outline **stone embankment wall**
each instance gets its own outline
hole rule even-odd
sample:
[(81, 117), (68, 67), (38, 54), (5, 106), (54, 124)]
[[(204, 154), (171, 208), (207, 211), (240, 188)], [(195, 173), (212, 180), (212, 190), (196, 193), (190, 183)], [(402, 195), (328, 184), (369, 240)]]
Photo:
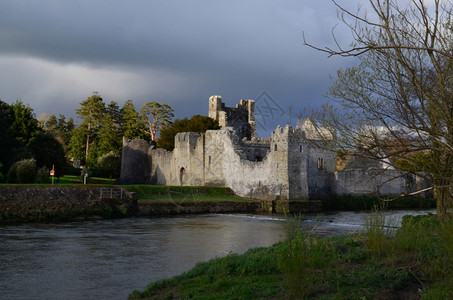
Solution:
[(261, 209), (261, 203), (257, 202), (206, 202), (202, 203), (154, 203), (146, 205), (140, 203), (138, 207), (140, 215), (149, 216), (169, 215), (184, 214), (216, 213), (255, 213)]
[(101, 187), (84, 186), (3, 186), (0, 189), (0, 222), (7, 223), (11, 222), (54, 221), (91, 218), (96, 217), (106, 218), (118, 216), (127, 216), (136, 213), (136, 199), (126, 189), (122, 189), (122, 196), (105, 197), (101, 199)]

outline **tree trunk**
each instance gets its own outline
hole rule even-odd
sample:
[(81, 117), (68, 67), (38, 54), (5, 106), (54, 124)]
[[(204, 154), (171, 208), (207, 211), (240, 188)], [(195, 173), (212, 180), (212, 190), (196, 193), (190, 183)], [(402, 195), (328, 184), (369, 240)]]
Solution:
[(88, 128), (86, 142), (85, 160), (85, 164), (86, 164), (88, 160), (89, 148), (89, 139), (91, 127), (91, 123), (88, 123)]
[(453, 212), (453, 195), (452, 193), (453, 187), (451, 183), (445, 183), (447, 184), (439, 185), (434, 187), (434, 196), (436, 200), (437, 208), (437, 213), (440, 218), (445, 218), (450, 216)]

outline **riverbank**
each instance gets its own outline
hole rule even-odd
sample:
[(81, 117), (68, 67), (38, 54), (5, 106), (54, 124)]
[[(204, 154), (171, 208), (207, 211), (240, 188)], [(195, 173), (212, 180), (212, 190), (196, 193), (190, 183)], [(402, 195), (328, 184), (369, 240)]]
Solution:
[(135, 216), (154, 216), (202, 213), (255, 213), (261, 210), (263, 206), (260, 201), (245, 199), (235, 196), (229, 189), (221, 187), (177, 187), (138, 185), (123, 186), (81, 185), (59, 185), (0, 185), (0, 223), (11, 223), (57, 221), (83, 220), (115, 218)]
[(242, 255), (233, 254), (198, 264), (188, 272), (172, 278), (151, 283), (144, 292), (135, 291), (130, 295), (129, 299), (271, 299), (430, 299), (453, 299), (453, 289), (451, 285), (453, 278), (453, 223), (449, 222), (439, 222), (434, 216), (416, 217), (406, 217), (401, 228), (390, 237), (389, 228), (378, 214), (369, 218), (367, 228), (363, 233), (345, 236), (318, 238), (297, 230), (297, 219), (289, 228), (292, 233), (287, 241), (278, 243), (271, 247), (251, 249)]
[[(388, 209), (399, 208), (435, 208), (435, 203), (434, 199), (416, 198), (403, 198), (392, 201), (384, 201), (371, 197), (345, 197), (332, 199), (328, 202), (317, 200), (288, 202), (284, 201), (276, 201), (268, 202), (238, 197), (230, 189), (222, 187), (211, 187), (136, 185), (103, 185), (58, 184), (54, 185), (0, 185), (0, 223), (8, 223), (83, 220), (101, 218), (114, 218), (134, 216), (164, 216), (182, 214), (211, 213), (280, 213), (317, 212), (329, 210), (370, 210), (376, 207)], [(104, 189), (106, 195), (101, 195)]]

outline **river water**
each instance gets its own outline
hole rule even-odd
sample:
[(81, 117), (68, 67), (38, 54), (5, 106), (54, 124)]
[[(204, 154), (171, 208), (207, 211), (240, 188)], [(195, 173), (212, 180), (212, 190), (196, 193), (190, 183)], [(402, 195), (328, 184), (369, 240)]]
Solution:
[[(287, 237), (287, 221), (281, 217), (253, 215), (221, 214), (208, 214), (165, 218), (140, 218), (62, 223), (13, 225), (0, 227), (0, 299), (125, 299), (134, 289), (143, 290), (148, 283), (179, 274), (190, 269), (198, 262), (224, 256), (230, 253), (243, 253), (249, 248), (269, 246)], [(352, 233), (362, 229), (367, 213), (345, 212), (313, 214), (303, 215), (301, 219), (302, 226), (318, 235), (334, 235)], [(397, 223), (404, 214), (424, 214), (435, 211), (393, 211), (386, 214)]]

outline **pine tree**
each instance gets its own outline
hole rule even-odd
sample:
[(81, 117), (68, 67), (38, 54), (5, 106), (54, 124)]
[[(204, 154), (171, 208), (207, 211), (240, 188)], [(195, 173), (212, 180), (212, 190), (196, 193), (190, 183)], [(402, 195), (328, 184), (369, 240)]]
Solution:
[(82, 119), (82, 123), (80, 127), (87, 129), (84, 133), (85, 137), (85, 159), (88, 159), (90, 148), (94, 143), (98, 135), (100, 130), (103, 117), (106, 110), (103, 100), (100, 95), (95, 91), (92, 96), (81, 102), (81, 108), (76, 111), (77, 115)]
[(110, 152), (120, 153), (122, 145), (121, 134), (119, 127), (114, 121), (113, 117), (109, 114), (106, 114), (102, 123), (102, 127), (99, 132), (98, 147), (98, 155), (101, 156)]
[(121, 125), (122, 135), (126, 137), (131, 139), (136, 138), (145, 138), (144, 132), (146, 127), (138, 112), (136, 111), (132, 100), (127, 100), (121, 109)]

